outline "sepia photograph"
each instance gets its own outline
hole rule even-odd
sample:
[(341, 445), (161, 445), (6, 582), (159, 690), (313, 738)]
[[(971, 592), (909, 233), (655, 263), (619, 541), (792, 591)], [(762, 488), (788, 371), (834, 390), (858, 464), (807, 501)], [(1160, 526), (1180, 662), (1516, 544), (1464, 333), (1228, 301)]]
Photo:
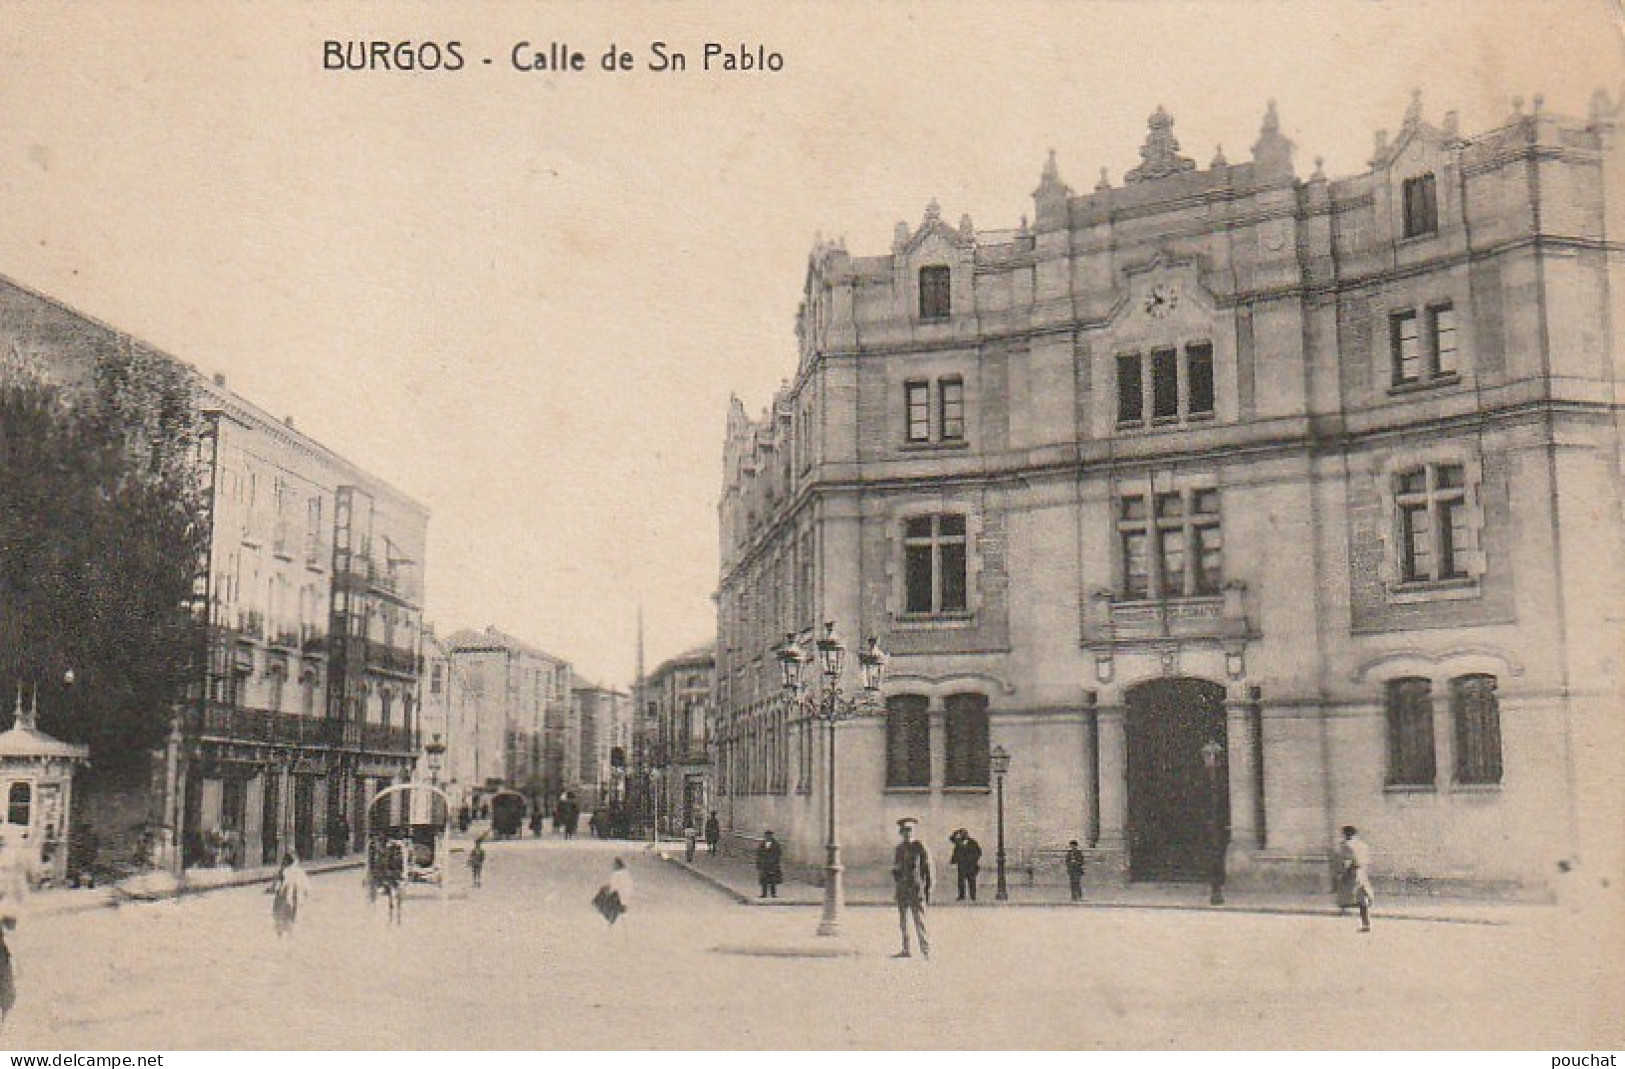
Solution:
[(166, 1052), (674, 1051), (1546, 1051), (1532, 1065), (1606, 1065), (1625, 1044), (1625, 12), (1622, 0), (1119, 0), (490, 3), (0, 2), (0, 1051), (117, 1051), (156, 1067)]

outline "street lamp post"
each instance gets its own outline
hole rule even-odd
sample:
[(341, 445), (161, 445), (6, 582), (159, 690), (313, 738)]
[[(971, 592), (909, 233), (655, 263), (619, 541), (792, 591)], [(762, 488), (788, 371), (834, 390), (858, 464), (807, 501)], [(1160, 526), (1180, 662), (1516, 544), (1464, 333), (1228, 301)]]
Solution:
[(658, 827), (660, 808), (660, 791), (661, 769), (657, 766), (652, 766), (649, 770), (649, 779), (651, 802), (651, 844), (658, 847)]
[(1012, 757), (1002, 746), (994, 747), (989, 759), (990, 767), (996, 778), (996, 819), (997, 837), (996, 860), (996, 901), (1008, 901), (1006, 870), (1006, 851), (1004, 809), (1004, 782)]
[(434, 733), (431, 740), (424, 747), (431, 785), (438, 786), (438, 778), (442, 765), (442, 760), (447, 749), (446, 744), (441, 741), (440, 733)]
[(808, 657), (796, 643), (794, 634), (788, 634), (777, 652), (783, 674), (786, 700), (800, 704), (809, 715), (827, 724), (828, 744), (827, 783), (827, 833), (823, 908), (817, 935), (832, 937), (839, 934), (840, 914), (844, 901), (843, 874), (837, 828), (837, 768), (836, 725), (871, 707), (880, 688), (885, 658), (876, 638), (871, 637), (859, 658), (863, 674), (863, 694), (850, 696), (842, 695), (839, 689), (847, 648), (835, 634), (833, 622), (826, 622), (824, 636), (817, 641), (816, 647), (823, 687), (817, 695), (803, 694), (802, 676)]
[(1211, 905), (1222, 905), (1225, 901), (1223, 891), (1225, 879), (1225, 846), (1219, 782), (1219, 775), (1223, 754), (1223, 746), (1216, 740), (1211, 739), (1201, 747), (1201, 755), (1208, 779), (1209, 802), (1208, 828), (1209, 832), (1209, 848), (1208, 865)]

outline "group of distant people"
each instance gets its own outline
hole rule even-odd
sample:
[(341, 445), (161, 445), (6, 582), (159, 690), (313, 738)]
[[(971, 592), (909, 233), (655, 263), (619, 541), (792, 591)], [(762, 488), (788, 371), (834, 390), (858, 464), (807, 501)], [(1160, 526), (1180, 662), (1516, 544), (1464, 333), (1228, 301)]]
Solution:
[[(907, 816), (896, 821), (900, 840), (895, 849), (891, 871), (902, 945), (895, 957), (910, 958), (916, 943), (922, 956), (929, 958), (930, 944), (926, 918), (932, 887), (932, 865), (926, 845), (914, 838), (918, 819)], [(1340, 912), (1358, 910), (1361, 933), (1369, 933), (1374, 892), (1370, 873), (1371, 851), (1354, 826), (1343, 826), (1337, 850), (1337, 890)], [(955, 870), (957, 900), (976, 902), (982, 847), (966, 828), (958, 828), (948, 837), (952, 848), (948, 864)], [(760, 899), (776, 899), (783, 876), (783, 844), (772, 830), (766, 830), (756, 848), (754, 860)], [(1063, 857), (1071, 901), (1081, 901), (1087, 856), (1077, 840), (1071, 840)], [(705, 838), (713, 855), (721, 835), (715, 812), (706, 823)]]

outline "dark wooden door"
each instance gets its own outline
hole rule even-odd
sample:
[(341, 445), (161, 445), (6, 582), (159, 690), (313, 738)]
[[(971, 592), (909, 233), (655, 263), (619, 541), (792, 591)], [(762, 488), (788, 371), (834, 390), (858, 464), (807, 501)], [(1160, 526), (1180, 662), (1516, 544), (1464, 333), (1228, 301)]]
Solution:
[(1222, 751), (1211, 773), (1203, 759), (1203, 746), (1211, 741), (1226, 745), (1224, 687), (1198, 679), (1163, 679), (1141, 684), (1127, 691), (1127, 743), (1130, 875), (1136, 881), (1203, 881), (1208, 878), (1216, 843), (1221, 841), (1228, 824), (1228, 788)]

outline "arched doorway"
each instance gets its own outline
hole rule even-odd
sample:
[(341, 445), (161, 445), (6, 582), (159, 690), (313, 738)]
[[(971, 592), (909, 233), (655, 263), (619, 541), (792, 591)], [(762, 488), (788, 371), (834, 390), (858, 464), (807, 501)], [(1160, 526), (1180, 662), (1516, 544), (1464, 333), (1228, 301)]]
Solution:
[[(1126, 722), (1130, 879), (1138, 881), (1206, 881), (1216, 855), (1228, 838), (1229, 815), (1227, 765), (1223, 752), (1226, 741), (1225, 692), (1223, 686), (1199, 679), (1175, 678), (1150, 681), (1130, 688), (1126, 694)], [(1204, 761), (1203, 746), (1215, 742), (1221, 749), (1212, 772)]]

